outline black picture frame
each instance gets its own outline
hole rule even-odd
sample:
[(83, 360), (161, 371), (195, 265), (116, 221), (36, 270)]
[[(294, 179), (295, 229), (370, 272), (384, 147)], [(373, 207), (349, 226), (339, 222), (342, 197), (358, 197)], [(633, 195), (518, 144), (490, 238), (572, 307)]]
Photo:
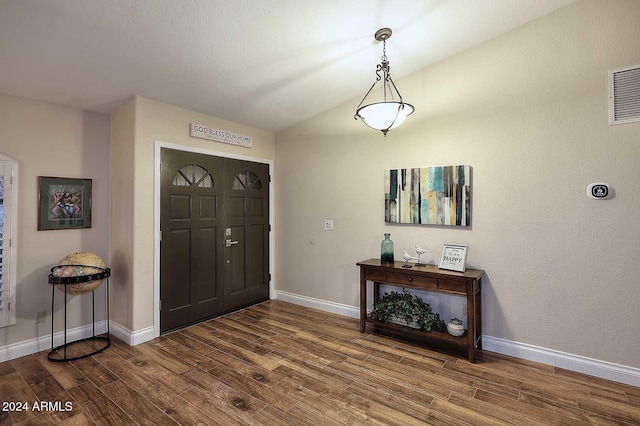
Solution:
[(92, 213), (92, 179), (38, 176), (38, 230), (55, 230), (85, 228), (89, 228), (93, 225), (91, 219)]

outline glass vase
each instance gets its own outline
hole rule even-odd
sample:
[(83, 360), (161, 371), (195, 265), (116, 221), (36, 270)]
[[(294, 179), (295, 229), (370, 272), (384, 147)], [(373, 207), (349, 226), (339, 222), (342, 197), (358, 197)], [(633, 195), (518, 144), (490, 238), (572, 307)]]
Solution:
[(387, 264), (392, 264), (394, 261), (394, 246), (393, 242), (390, 238), (390, 233), (384, 233), (384, 239), (381, 243), (381, 262)]

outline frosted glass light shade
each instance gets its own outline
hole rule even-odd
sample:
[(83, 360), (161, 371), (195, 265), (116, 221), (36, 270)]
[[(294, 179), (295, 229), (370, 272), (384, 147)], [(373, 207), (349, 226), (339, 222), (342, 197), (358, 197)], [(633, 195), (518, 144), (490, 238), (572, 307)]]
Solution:
[(404, 121), (406, 117), (414, 112), (414, 107), (410, 104), (398, 102), (380, 102), (363, 106), (356, 111), (356, 116), (361, 118), (366, 125), (376, 130), (380, 130), (386, 135), (387, 131), (400, 125)]

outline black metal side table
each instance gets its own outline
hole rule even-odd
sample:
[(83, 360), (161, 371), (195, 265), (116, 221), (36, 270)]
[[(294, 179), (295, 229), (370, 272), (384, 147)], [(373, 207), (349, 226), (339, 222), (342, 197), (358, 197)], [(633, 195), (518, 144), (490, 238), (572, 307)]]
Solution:
[[(52, 288), (51, 341), (51, 350), (48, 355), (49, 361), (59, 362), (70, 361), (91, 356), (103, 351), (110, 346), (111, 341), (109, 331), (109, 285), (110, 269), (89, 265), (59, 265), (52, 268), (49, 276), (48, 281)], [(68, 286), (93, 282), (91, 281), (106, 280), (106, 317), (107, 327), (106, 336), (96, 336), (95, 323), (95, 288), (91, 290), (92, 296), (92, 315), (93, 317), (92, 336), (87, 338), (77, 340), (70, 342), (67, 341), (67, 304)], [(57, 284), (64, 286), (64, 344), (54, 348), (54, 303), (56, 288)], [(89, 340), (100, 342), (98, 349), (88, 353), (70, 357), (67, 356), (67, 350), (70, 345)], [(97, 272), (91, 274), (72, 276), (59, 276), (58, 270), (69, 267), (84, 268)], [(62, 348), (62, 357), (56, 357), (55, 354)]]

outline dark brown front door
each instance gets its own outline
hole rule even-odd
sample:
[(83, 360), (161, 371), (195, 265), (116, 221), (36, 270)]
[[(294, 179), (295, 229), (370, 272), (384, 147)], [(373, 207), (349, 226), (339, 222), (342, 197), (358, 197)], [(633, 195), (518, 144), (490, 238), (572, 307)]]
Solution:
[(225, 159), (225, 169), (224, 220), (225, 224), (224, 279), (225, 309), (232, 310), (269, 298), (269, 261), (269, 218), (269, 178), (268, 165), (244, 161)]
[(269, 295), (269, 243), (268, 205), (269, 184), (268, 165), (163, 148), (161, 152), (161, 255), (160, 276), (161, 298), (161, 331), (165, 332), (267, 299)]

